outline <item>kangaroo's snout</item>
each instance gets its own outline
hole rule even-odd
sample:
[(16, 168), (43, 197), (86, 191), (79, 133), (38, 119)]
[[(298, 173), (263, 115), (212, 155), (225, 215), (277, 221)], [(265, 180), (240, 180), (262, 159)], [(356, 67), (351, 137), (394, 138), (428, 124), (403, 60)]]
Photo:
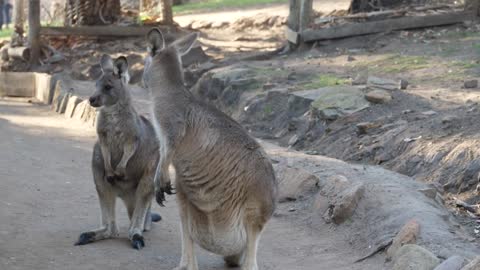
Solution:
[(92, 96), (89, 98), (89, 102), (92, 107), (99, 107), (100, 105), (99, 103), (98, 105), (98, 100), (99, 100), (98, 96)]

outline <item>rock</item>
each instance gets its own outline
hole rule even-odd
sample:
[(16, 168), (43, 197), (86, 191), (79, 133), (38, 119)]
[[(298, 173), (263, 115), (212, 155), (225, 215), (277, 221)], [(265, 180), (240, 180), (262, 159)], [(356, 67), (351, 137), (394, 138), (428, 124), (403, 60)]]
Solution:
[(191, 25), (190, 27), (193, 29), (210, 28), (212, 24), (212, 22), (204, 21), (194, 21)]
[(398, 90), (400, 87), (400, 83), (396, 81), (388, 79), (381, 78), (372, 76), (369, 76), (367, 80), (367, 83), (368, 87), (373, 88), (377, 88), (387, 90)]
[(369, 129), (377, 128), (381, 126), (382, 125), (378, 123), (368, 122), (362, 122), (357, 124), (356, 123), (357, 133), (360, 135), (366, 134)]
[(409, 82), (407, 80), (401, 79), (399, 83), (400, 85), (400, 89), (404, 90), (407, 89), (407, 88), (409, 84)]
[(373, 103), (381, 104), (389, 102), (392, 99), (391, 94), (384, 90), (375, 90), (368, 92), (365, 96), (365, 98), (369, 101)]
[(419, 235), (420, 231), (420, 225), (415, 219), (410, 220), (402, 227), (393, 240), (391, 245), (387, 251), (387, 259), (392, 259), (401, 247), (407, 244), (415, 244)]
[(73, 118), (76, 107), (82, 100), (78, 97), (76, 96), (72, 96), (68, 99), (67, 104), (65, 110), (65, 117), (68, 118)]
[(353, 215), (354, 212), (365, 191), (365, 186), (361, 183), (353, 183), (344, 176), (336, 175), (327, 179), (321, 188), (323, 193), (328, 197), (329, 205), (328, 210), (323, 214), (324, 219), (328, 222), (332, 221), (336, 224), (341, 224)]
[(412, 244), (408, 244), (401, 247), (396, 254), (394, 261), (393, 270), (433, 270), (441, 261), (433, 254), (429, 251), (424, 248), (417, 245)]
[(341, 113), (341, 112), (336, 109), (328, 109), (328, 108), (319, 111), (320, 115), (323, 119), (332, 121), (337, 119), (344, 114)]
[(480, 256), (477, 256), (474, 260), (467, 264), (465, 267), (461, 268), (461, 270), (480, 270)]
[(355, 76), (355, 77), (352, 81), (352, 85), (363, 85), (367, 84), (367, 80), (368, 76), (366, 73), (360, 73)]
[(303, 169), (281, 165), (275, 165), (275, 170), (278, 181), (279, 187), (279, 202), (293, 201), (305, 197), (308, 193), (318, 189), (318, 185), (319, 179), (314, 175)]
[(354, 56), (348, 55), (347, 57), (347, 61), (350, 62), (357, 60), (355, 59), (357, 58), (352, 57)]
[(460, 270), (465, 264), (465, 260), (464, 258), (460, 256), (455, 255), (450, 257), (449, 258), (433, 269), (436, 270)]
[(85, 101), (80, 102), (76, 107), (73, 114), (73, 118), (77, 120), (81, 120), (85, 112), (87, 107), (90, 107), (89, 102), (88, 100), (83, 100)]
[[(297, 91), (290, 93), (293, 95), (302, 97), (313, 101), (312, 106), (320, 112), (326, 115), (333, 113), (333, 115), (338, 116), (338, 114), (343, 115), (348, 115), (360, 111), (369, 107), (369, 103), (365, 100), (364, 95), (358, 88), (351, 86), (333, 86), (331, 87), (327, 87), (311, 90), (301, 91)], [(333, 111), (326, 111), (331, 110)]]
[(466, 80), (468, 81), (464, 81), (464, 88), (477, 88), (478, 86), (478, 80)]
[(262, 90), (269, 90), (274, 88), (275, 86), (275, 84), (271, 83), (265, 83), (262, 88), (264, 89)]
[(459, 120), (458, 117), (457, 117), (453, 115), (448, 115), (444, 117), (443, 117), (441, 121), (443, 125), (444, 124), (453, 123)]

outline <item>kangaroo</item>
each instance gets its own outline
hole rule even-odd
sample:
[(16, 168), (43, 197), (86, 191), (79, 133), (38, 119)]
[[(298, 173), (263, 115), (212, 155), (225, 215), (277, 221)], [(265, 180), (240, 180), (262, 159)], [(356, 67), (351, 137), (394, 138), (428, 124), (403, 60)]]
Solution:
[(275, 210), (277, 195), (277, 183), (270, 160), (259, 144), (236, 122), (224, 113), (196, 99), (184, 86), (183, 72), (180, 57), (188, 52), (197, 38), (197, 33), (190, 34), (166, 47), (162, 32), (154, 28), (147, 35), (149, 53), (145, 61), (144, 82), (151, 93), (153, 104), (152, 108), (153, 122), (160, 144), (160, 160), (155, 180), (156, 201), (161, 204), (165, 198), (164, 193), (170, 193), (170, 180), (168, 176), (168, 166), (173, 165), (175, 172), (175, 186), (181, 221), (182, 253), (180, 264), (176, 269), (187, 270), (197, 270), (198, 266), (194, 249), (194, 243), (209, 251), (222, 256), (228, 266), (242, 266), (242, 270), (257, 270), (257, 248), (261, 233)]
[(144, 230), (150, 230), (152, 221), (156, 222), (161, 219), (160, 215), (151, 213), (150, 208), (154, 193), (154, 178), (159, 158), (159, 145), (152, 125), (144, 116), (139, 116), (132, 104), (131, 98), (128, 88), (128, 63), (126, 57), (119, 57), (114, 61), (107, 55), (102, 55), (101, 60), (101, 67), (103, 74), (96, 84), (96, 90), (89, 100), (91, 107), (101, 107), (97, 122), (97, 129), (98, 140), (93, 148), (92, 166), (94, 181), (100, 202), (101, 212), (101, 228), (82, 233), (75, 245), (82, 245), (99, 240), (118, 236), (118, 231), (115, 219), (115, 207), (116, 197), (120, 197), (126, 206), (130, 220), (129, 237), (133, 248), (140, 249), (145, 246), (144, 239), (142, 234)]

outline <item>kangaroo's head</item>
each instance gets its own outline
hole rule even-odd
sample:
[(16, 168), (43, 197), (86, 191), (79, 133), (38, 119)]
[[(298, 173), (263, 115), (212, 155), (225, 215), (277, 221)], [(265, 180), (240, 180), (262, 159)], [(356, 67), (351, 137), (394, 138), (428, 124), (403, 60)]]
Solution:
[(114, 60), (108, 55), (102, 55), (100, 63), (102, 72), (102, 76), (96, 82), (96, 89), (92, 96), (89, 99), (90, 105), (94, 107), (109, 106), (115, 105), (120, 101), (129, 98), (126, 87), (129, 81), (128, 66), (127, 60), (123, 55)]
[(147, 33), (148, 54), (145, 60), (145, 66), (143, 76), (144, 85), (148, 88), (164, 84), (181, 84), (183, 87), (183, 72), (182, 68), (181, 57), (189, 52), (198, 37), (198, 33), (191, 33), (175, 41), (167, 46), (162, 32), (158, 29), (154, 28)]

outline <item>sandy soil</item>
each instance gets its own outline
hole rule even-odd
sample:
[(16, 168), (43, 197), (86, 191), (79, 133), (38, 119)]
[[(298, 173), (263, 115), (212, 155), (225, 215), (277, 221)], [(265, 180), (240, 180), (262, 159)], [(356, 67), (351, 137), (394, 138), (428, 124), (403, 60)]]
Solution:
[[(0, 104), (0, 148), (2, 152), (0, 158), (0, 269), (14, 270), (19, 269), (172, 269), (180, 260), (179, 221), (175, 199), (170, 198), (165, 209), (155, 206), (154, 210), (162, 214), (164, 220), (155, 225), (151, 232), (146, 233), (146, 248), (138, 252), (131, 248), (126, 238), (127, 216), (123, 206), (119, 205), (117, 213), (122, 238), (103, 241), (80, 247), (72, 245), (82, 231), (96, 227), (99, 223), (99, 208), (89, 167), (91, 150), (95, 137), (92, 129), (51, 112), (48, 107), (11, 100), (1, 99)], [(333, 233), (334, 228), (326, 226), (313, 229), (307, 225), (307, 220), (299, 218), (295, 215), (280, 215), (273, 218), (266, 230), (260, 245), (259, 262), (261, 269), (312, 269), (382, 269), (383, 257), (379, 256), (361, 264), (352, 264), (355, 253), (342, 237)], [(200, 269), (225, 269), (220, 257), (201, 251), (198, 256)], [(285, 205), (281, 205), (279, 212), (288, 212)]]
[[(204, 20), (208, 21), (231, 22), (243, 17), (252, 17), (260, 13), (269, 14), (273, 14), (281, 16), (288, 16), (288, 4), (277, 4), (261, 7), (257, 7), (217, 12), (210, 12), (198, 14), (192, 14), (175, 16), (174, 20), (181, 26), (183, 27), (189, 24), (193, 20), (200, 21)], [(313, 9), (326, 13), (335, 10), (339, 10), (348, 9), (350, 2), (349, 0), (317, 0), (313, 2)]]

